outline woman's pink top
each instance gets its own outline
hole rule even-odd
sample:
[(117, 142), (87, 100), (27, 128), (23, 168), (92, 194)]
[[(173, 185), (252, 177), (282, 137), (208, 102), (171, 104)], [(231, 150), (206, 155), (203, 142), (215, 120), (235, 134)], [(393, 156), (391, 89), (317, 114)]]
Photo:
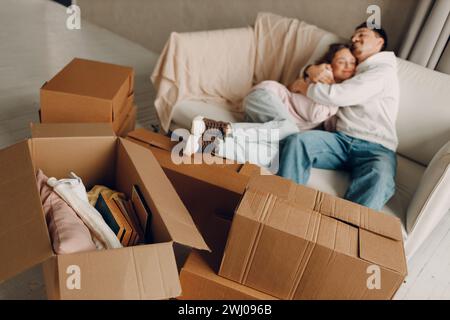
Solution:
[(263, 89), (270, 91), (280, 98), (285, 106), (296, 121), (296, 123), (300, 131), (314, 129), (324, 122), (324, 126), (327, 131), (335, 131), (335, 116), (338, 110), (338, 106), (328, 106), (319, 104), (307, 97), (301, 94), (293, 93), (285, 86), (275, 81), (264, 81), (253, 87), (252, 90)]

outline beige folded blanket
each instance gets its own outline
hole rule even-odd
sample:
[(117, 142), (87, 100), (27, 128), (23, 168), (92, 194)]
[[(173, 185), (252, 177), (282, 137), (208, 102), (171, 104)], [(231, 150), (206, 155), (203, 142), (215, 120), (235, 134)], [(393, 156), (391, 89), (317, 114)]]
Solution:
[(199, 100), (221, 105), (232, 111), (242, 111), (242, 100), (249, 92), (253, 85), (264, 80), (273, 80), (280, 81), (286, 85), (295, 80), (301, 69), (308, 60), (325, 32), (318, 28), (295, 19), (285, 18), (269, 13), (259, 13), (254, 27), (187, 33), (172, 33), (160, 57), (151, 77), (157, 93), (155, 105), (163, 130), (167, 132), (172, 118), (174, 107), (179, 101), (188, 100)]

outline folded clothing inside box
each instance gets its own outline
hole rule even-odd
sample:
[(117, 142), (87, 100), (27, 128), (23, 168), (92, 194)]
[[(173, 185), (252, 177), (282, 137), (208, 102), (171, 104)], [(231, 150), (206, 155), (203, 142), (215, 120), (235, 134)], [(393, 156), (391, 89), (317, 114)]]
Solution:
[[(42, 171), (38, 169), (37, 179), (44, 210), (54, 251), (58, 254), (66, 254), (87, 251), (97, 249), (109, 249), (135, 245), (144, 242), (144, 236), (132, 202), (127, 200), (124, 194), (112, 190), (104, 186), (95, 185), (88, 194), (81, 179), (72, 173), (73, 178), (57, 180), (53, 178), (48, 179)], [(133, 190), (138, 189), (138, 186), (133, 186)], [(151, 232), (149, 227), (146, 232)], [(147, 239), (152, 238), (147, 235)]]

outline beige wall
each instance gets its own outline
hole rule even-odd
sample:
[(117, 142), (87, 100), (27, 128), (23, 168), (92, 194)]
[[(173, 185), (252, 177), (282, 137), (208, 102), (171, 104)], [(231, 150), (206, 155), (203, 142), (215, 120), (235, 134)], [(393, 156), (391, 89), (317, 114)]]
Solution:
[(371, 4), (379, 5), (382, 10), (382, 25), (387, 30), (390, 37), (389, 49), (397, 51), (414, 13), (418, 0), (77, 0), (81, 8), (81, 17), (126, 37), (155, 52), (160, 52), (171, 31), (181, 32), (246, 26), (254, 23), (257, 12), (262, 11), (268, 11), (290, 17), (294, 17), (316, 25), (344, 37), (349, 37), (355, 26), (367, 19), (366, 9)]

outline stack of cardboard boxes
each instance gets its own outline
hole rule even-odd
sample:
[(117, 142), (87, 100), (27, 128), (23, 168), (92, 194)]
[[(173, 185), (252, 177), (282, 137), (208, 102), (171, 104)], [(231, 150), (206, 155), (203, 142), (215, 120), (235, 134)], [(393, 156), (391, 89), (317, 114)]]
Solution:
[(134, 129), (136, 117), (136, 108), (134, 104), (134, 72), (132, 68), (107, 63), (75, 58), (50, 80), (41, 87), (40, 96), (41, 104), (40, 117), (41, 123), (110, 123), (115, 133), (119, 136), (125, 137), (128, 132)]
[[(58, 299), (301, 299), (391, 299), (407, 274), (400, 221), (395, 218), (271, 175), (262, 175), (259, 167), (249, 164), (224, 163), (220, 164), (193, 163), (191, 158), (182, 158), (185, 163), (179, 164), (173, 161), (172, 149), (178, 142), (144, 129), (133, 130), (136, 112), (133, 102), (133, 71), (129, 68), (79, 59), (75, 59), (41, 88), (41, 124), (32, 125), (32, 138), (0, 151), (0, 221), (3, 231), (0, 235), (0, 281), (8, 278), (42, 261), (49, 298)], [(49, 176), (64, 178), (71, 171), (76, 172), (87, 186), (101, 184), (123, 193), (130, 199), (133, 187), (138, 186), (151, 214), (152, 243), (119, 249), (59, 255), (53, 253), (35, 178), (37, 169), (41, 169)]]

